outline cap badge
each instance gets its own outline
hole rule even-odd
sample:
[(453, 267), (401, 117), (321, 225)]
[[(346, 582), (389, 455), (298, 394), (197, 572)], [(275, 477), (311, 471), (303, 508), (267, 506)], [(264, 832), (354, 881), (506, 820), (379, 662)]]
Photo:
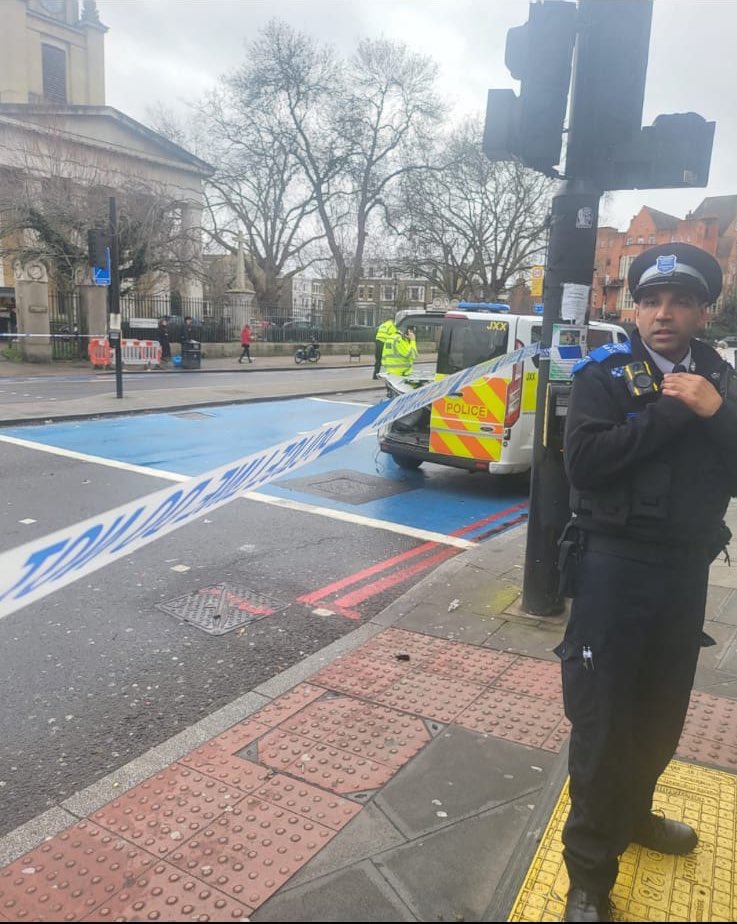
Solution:
[(655, 266), (658, 273), (665, 275), (669, 275), (674, 273), (676, 269), (677, 261), (676, 255), (662, 255), (657, 257)]

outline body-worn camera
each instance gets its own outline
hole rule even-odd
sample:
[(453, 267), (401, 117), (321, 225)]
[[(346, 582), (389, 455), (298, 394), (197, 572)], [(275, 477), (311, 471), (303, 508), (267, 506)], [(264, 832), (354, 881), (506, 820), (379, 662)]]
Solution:
[(646, 360), (642, 362), (633, 362), (623, 367), (623, 375), (629, 391), (634, 397), (650, 394), (656, 394), (659, 390), (659, 386), (654, 378), (650, 367)]

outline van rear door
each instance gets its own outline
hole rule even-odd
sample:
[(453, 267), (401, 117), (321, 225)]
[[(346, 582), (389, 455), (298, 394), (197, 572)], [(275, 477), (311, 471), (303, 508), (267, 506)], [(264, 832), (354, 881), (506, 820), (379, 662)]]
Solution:
[[(455, 457), (474, 459), (485, 463), (498, 461), (501, 453), (507, 395), (511, 375), (500, 375), (465, 386), (462, 391), (438, 399), (432, 404), (429, 448), (432, 452)], [(497, 316), (475, 318), (446, 316), (439, 347), (436, 380), (473, 365), (505, 354), (509, 351), (510, 323), (514, 319)]]

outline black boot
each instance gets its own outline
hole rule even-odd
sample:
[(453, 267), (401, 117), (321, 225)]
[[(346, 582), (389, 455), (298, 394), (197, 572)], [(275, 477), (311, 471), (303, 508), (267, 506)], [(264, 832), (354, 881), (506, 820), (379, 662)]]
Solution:
[(642, 822), (637, 825), (632, 840), (636, 843), (664, 854), (679, 855), (690, 853), (698, 844), (698, 836), (695, 830), (685, 823), (666, 818), (661, 815), (650, 813)]
[(608, 895), (590, 892), (576, 887), (571, 887), (568, 893), (564, 916), (564, 922), (608, 922), (612, 920), (611, 913), (611, 908)]

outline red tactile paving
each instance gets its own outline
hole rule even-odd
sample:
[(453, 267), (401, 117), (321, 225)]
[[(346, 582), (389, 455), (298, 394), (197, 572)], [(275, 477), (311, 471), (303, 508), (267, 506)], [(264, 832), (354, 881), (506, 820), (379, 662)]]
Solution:
[(354, 802), (313, 786), (303, 781), (295, 779), (276, 773), (253, 795), (282, 809), (302, 816), (337, 831), (344, 827), (360, 810), (361, 806)]
[(377, 788), (387, 782), (396, 772), (394, 768), (306, 738), (276, 729), (259, 742), (259, 759), (265, 764), (336, 793), (349, 794)]
[(340, 659), (322, 670), (311, 679), (329, 689), (361, 696), (370, 699), (415, 668), (417, 662), (389, 661), (378, 653), (372, 653), (355, 653)]
[(681, 736), (677, 751), (678, 757), (703, 763), (712, 764), (734, 772), (737, 767), (737, 747), (727, 745), (721, 742), (690, 734), (684, 730)]
[(562, 704), (540, 698), (517, 694), (491, 686), (455, 720), (459, 724), (470, 729), (531, 746), (542, 748), (559, 725), (564, 716)]
[(425, 670), (430, 671), (466, 681), (485, 685), (490, 683), (513, 664), (518, 658), (513, 654), (480, 648), (457, 642), (454, 647), (437, 655), (425, 664)]
[(156, 862), (155, 858), (135, 846), (87, 821), (83, 821), (51, 838), (0, 871), (0, 911), (6, 919), (16, 921), (73, 921), (93, 911), (118, 890), (132, 883)]
[(244, 793), (191, 769), (175, 764), (140, 784), (93, 814), (92, 820), (106, 829), (123, 837), (157, 856), (162, 858), (183, 841), (210, 823), (224, 811), (229, 810), (244, 797)]
[(737, 701), (698, 692), (692, 692), (684, 729), (689, 734), (710, 739), (719, 743), (732, 743), (737, 741)]
[(173, 922), (208, 921), (218, 922), (247, 921), (253, 909), (239, 900), (234, 900), (202, 880), (194, 878), (168, 863), (156, 861), (151, 870), (107, 901), (94, 912), (81, 920), (98, 922), (113, 921), (150, 921)]
[(564, 717), (540, 747), (547, 750), (558, 753), (570, 735), (571, 729), (570, 722)]
[(270, 727), (274, 727), (306, 705), (324, 695), (324, 690), (311, 684), (302, 683), (286, 693), (280, 696), (252, 716), (253, 720)]
[(249, 797), (232, 813), (222, 816), (211, 826), (192, 838), (170, 857), (171, 861), (190, 875), (206, 881), (214, 887), (253, 907), (261, 905), (314, 855), (333, 838), (336, 832), (325, 826), (256, 798)]
[(270, 730), (270, 725), (260, 723), (252, 719), (248, 719), (231, 727), (219, 735), (207, 742), (207, 746), (214, 745), (220, 747), (229, 754), (233, 754), (250, 744)]
[(385, 706), (365, 702), (349, 697), (326, 698), (309, 706), (282, 725), (281, 729), (349, 752), (360, 756), (396, 767), (402, 766), (430, 740), (430, 735), (421, 720)]
[(396, 661), (398, 656), (409, 655), (409, 661), (402, 663), (407, 663), (411, 666), (422, 666), (439, 654), (459, 644), (443, 639), (395, 628), (389, 628), (376, 636), (356, 649), (356, 653), (367, 654), (380, 657), (387, 660)]
[(562, 700), (561, 668), (558, 661), (551, 662), (533, 658), (520, 656), (512, 666), (500, 677), (494, 681), (494, 686), (509, 690), (513, 692), (555, 700)]
[(249, 792), (261, 785), (269, 775), (269, 771), (252, 762), (245, 759), (233, 756), (216, 744), (208, 743), (179, 759), (179, 763), (198, 771), (229, 786), (235, 787), (245, 793)]
[(451, 722), (483, 692), (484, 688), (481, 684), (474, 684), (459, 680), (450, 681), (441, 675), (418, 669), (400, 680), (375, 697), (376, 701), (412, 713), (434, 719), (441, 722)]

